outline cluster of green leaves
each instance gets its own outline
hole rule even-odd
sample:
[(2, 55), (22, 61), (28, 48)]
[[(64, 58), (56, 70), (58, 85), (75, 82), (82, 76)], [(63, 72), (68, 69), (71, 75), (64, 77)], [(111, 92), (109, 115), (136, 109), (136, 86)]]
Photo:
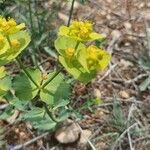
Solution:
[[(44, 80), (43, 81), (42, 73), (37, 69), (30, 69), (28, 68), (27, 70), (28, 72), (39, 86), (39, 88), (37, 87), (35, 85), (28, 77), (25, 73), (21, 72), (19, 75), (14, 78), (13, 83), (13, 87), (16, 92), (16, 95), (19, 99), (24, 100), (29, 100), (34, 99), (37, 95), (39, 93), (41, 100), (51, 105), (55, 105), (59, 100), (68, 98), (69, 90), (69, 85), (65, 80), (64, 75), (60, 73), (60, 74), (55, 77), (52, 81), (43, 88), (40, 88), (41, 87), (50, 79), (54, 76), (55, 72), (50, 73), (44, 78), (48, 78)], [(22, 84), (23, 83), (25, 84)]]
[[(44, 105), (46, 105), (50, 112), (55, 114), (56, 116), (57, 114), (57, 120), (62, 121), (68, 117), (70, 113), (70, 112), (67, 107), (65, 107), (69, 102), (70, 88), (70, 84), (65, 80), (64, 75), (60, 73), (60, 74), (55, 77), (52, 81), (42, 88), (42, 87), (47, 81), (52, 79), (55, 74), (55, 72), (50, 73), (46, 76), (44, 77), (40, 71), (41, 70), (31, 68), (27, 68), (26, 70), (30, 74), (39, 87), (36, 87), (36, 86), (27, 75), (23, 72), (22, 72), (13, 78), (5, 74), (5, 75), (1, 73), (0, 88), (0, 97), (4, 97), (9, 102), (10, 106), (4, 111), (0, 113), (0, 119), (6, 119), (13, 114), (16, 109), (23, 112), (18, 120), (23, 120), (30, 121), (33, 125), (34, 127), (39, 129), (42, 130), (49, 130), (55, 127), (57, 124), (54, 120), (49, 117), (44, 107)], [(10, 91), (13, 89), (15, 93), (14, 94)], [(42, 102), (38, 101), (41, 100)]]
[(121, 103), (119, 101), (115, 100), (113, 106), (113, 115), (111, 121), (111, 122), (114, 128), (115, 128), (119, 131), (118, 132), (122, 133), (126, 128), (127, 126), (127, 118), (125, 116), (123, 111), (121, 107)]
[[(23, 101), (19, 100), (16, 96), (14, 96), (10, 93), (6, 96), (7, 98), (8, 101), (9, 99), (9, 103), (10, 105), (4, 110), (6, 111), (0, 112), (0, 119), (6, 119), (10, 117), (15, 111), (16, 110), (20, 111), (21, 113), (19, 117), (19, 118), (16, 119), (16, 122), (21, 121), (26, 121), (30, 122), (35, 129), (44, 130), (54, 130), (57, 124), (57, 123), (52, 120), (48, 115), (43, 107), (38, 107), (30, 101)], [(64, 105), (65, 107), (69, 102), (69, 100), (62, 100), (57, 103), (58, 104), (53, 105), (54, 107), (52, 108), (51, 106), (51, 112), (58, 114), (57, 118), (59, 118), (59, 121), (64, 121), (70, 114), (70, 110), (66, 109), (64, 109)], [(37, 103), (40, 101), (36, 102)], [(59, 112), (58, 110), (59, 108)]]

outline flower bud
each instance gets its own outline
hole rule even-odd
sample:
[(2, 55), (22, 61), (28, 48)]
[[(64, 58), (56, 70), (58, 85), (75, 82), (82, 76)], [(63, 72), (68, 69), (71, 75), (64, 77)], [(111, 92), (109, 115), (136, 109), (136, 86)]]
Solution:
[(75, 49), (73, 48), (70, 48), (66, 49), (66, 54), (68, 57), (72, 57), (74, 55)]

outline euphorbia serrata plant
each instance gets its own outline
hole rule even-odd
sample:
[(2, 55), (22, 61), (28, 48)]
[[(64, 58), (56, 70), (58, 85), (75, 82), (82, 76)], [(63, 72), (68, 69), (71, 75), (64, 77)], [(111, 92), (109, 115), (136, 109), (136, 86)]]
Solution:
[[(0, 16), (0, 81), (0, 97), (8, 98), (6, 95), (13, 90), (12, 95), (21, 101), (31, 101), (33, 105), (35, 100), (43, 102), (41, 107), (34, 106), (34, 111), (30, 110), (35, 116), (35, 112), (38, 112), (38, 117), (36, 116), (37, 121), (33, 120), (33, 124), (37, 127), (39, 123), (43, 122), (56, 126), (58, 122), (60, 122), (66, 119), (66, 115), (63, 115), (66, 108), (66, 106), (69, 102), (64, 100), (68, 99), (70, 89), (70, 85), (64, 75), (61, 73), (62, 69), (50, 73), (45, 76), (39, 69), (35, 69), (27, 67), (26, 68), (17, 56), (29, 45), (31, 38), (29, 34), (25, 29), (25, 25), (26, 24), (22, 23), (18, 25), (14, 19), (10, 18), (6, 19)], [(109, 53), (102, 48), (97, 47), (94, 45), (88, 45), (85, 43), (97, 40), (102, 40), (104, 37), (100, 34), (94, 32), (92, 23), (88, 21), (73, 21), (70, 26), (61, 26), (58, 33), (58, 37), (55, 42), (55, 47), (59, 54), (58, 58), (63, 67), (76, 79), (86, 84), (96, 77), (96, 74), (100, 71), (104, 70), (108, 66), (111, 57)], [(14, 60), (17, 60), (22, 70), (22, 72), (14, 77), (10, 76), (5, 70), (4, 66)], [(51, 122), (47, 121), (47, 116), (50, 116)], [(62, 109), (60, 114), (60, 106)], [(48, 125), (46, 129), (50, 128)], [(47, 115), (45, 117), (45, 111)], [(55, 113), (57, 113), (57, 118), (55, 114)]]

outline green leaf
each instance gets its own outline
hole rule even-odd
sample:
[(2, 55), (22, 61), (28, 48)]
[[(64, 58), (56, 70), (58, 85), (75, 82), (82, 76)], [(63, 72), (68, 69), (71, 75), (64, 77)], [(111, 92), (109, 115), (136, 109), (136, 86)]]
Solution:
[(141, 83), (139, 87), (140, 89), (140, 91), (145, 91), (150, 85), (150, 76), (148, 77)]
[(67, 99), (68, 100), (61, 99), (63, 100), (57, 101), (54, 103), (54, 107), (53, 110), (55, 110), (60, 107), (64, 107), (70, 103), (71, 102)]
[(93, 105), (94, 107), (95, 103), (93, 99), (88, 99), (80, 106), (82, 107), (78, 108), (79, 111), (84, 110), (89, 110), (90, 112), (94, 112), (94, 110), (92, 108)]
[(88, 68), (87, 61), (87, 52), (85, 48), (80, 49), (80, 52), (78, 53), (77, 58), (79, 62), (83, 67), (84, 69), (85, 67), (85, 70), (89, 73), (90, 72)]
[(47, 130), (51, 130), (55, 128), (56, 127), (56, 123), (49, 118), (47, 116), (46, 120), (44, 117), (41, 121), (36, 122), (36, 121), (32, 123), (35, 129), (44, 130), (44, 131)]
[(123, 110), (122, 110), (120, 102), (115, 100), (113, 106), (113, 113), (112, 122), (113, 126), (119, 130), (121, 131), (119, 132), (123, 132), (126, 127), (126, 122), (127, 124), (126, 120)]
[(28, 101), (24, 101), (20, 100), (16, 97), (12, 97), (14, 98), (9, 102), (11, 105), (15, 107), (15, 109), (22, 111), (26, 111), (27, 107)]
[[(60, 73), (60, 74), (55, 77), (45, 88), (41, 90), (40, 95), (41, 99), (48, 104), (50, 104), (51, 105), (60, 100), (68, 98), (68, 97), (70, 93), (70, 85), (64, 81), (64, 77), (63, 74)], [(54, 71), (52, 74), (51, 72), (48, 76), (48, 79), (43, 82), (43, 85), (48, 80), (53, 77), (53, 76), (55, 73)]]
[(44, 109), (36, 107), (32, 107), (32, 109), (24, 113), (23, 113), (21, 118), (24, 120), (31, 121), (40, 121), (43, 117), (45, 113)]
[(63, 36), (67, 36), (69, 32), (69, 28), (65, 26), (61, 26), (59, 29), (59, 35)]
[[(34, 84), (25, 74), (26, 73), (21, 72), (23, 73), (21, 73), (17, 76), (14, 78), (13, 83), (13, 87), (15, 91), (15, 95), (21, 100), (30, 100), (34, 98), (37, 94), (38, 93), (38, 89)], [(40, 70), (36, 69), (27, 69), (28, 72), (32, 77), (37, 84), (40, 85), (42, 78), (42, 76)]]
[(44, 51), (50, 56), (55, 57), (53, 58), (57, 59), (57, 56), (56, 51), (52, 50), (50, 47), (44, 47)]
[(40, 37), (41, 38), (37, 41), (35, 41), (35, 43), (36, 47), (40, 46), (42, 43), (42, 42), (46, 40), (47, 37), (48, 39), (48, 34), (47, 33), (43, 33)]
[(14, 111), (14, 108), (13, 110), (12, 106), (8, 106), (5, 110), (1, 112), (0, 110), (0, 119), (7, 119), (13, 115)]
[(6, 74), (5, 67), (3, 66), (1, 67), (0, 68), (0, 79), (4, 77)]
[(66, 55), (65, 52), (66, 49), (69, 48), (75, 48), (75, 47), (77, 43), (77, 41), (73, 39), (63, 36), (58, 37), (55, 41), (55, 47), (60, 54), (64, 56)]
[(59, 60), (61, 63), (70, 74), (73, 75), (74, 78), (84, 83), (87, 83), (90, 82), (94, 77), (95, 79), (96, 73), (95, 71), (91, 71), (89, 74), (76, 60), (74, 63), (73, 65), (72, 63), (72, 66), (69, 65), (65, 59), (66, 58), (64, 58), (60, 56), (59, 59)]
[(104, 36), (95, 32), (92, 32), (90, 35), (90, 38), (93, 40), (102, 39), (106, 38)]
[(150, 70), (150, 61), (149, 57), (146, 56), (142, 56), (138, 61), (138, 63), (142, 66), (144, 70)]
[(76, 51), (75, 56), (77, 52), (78, 54), (78, 51), (85, 48), (85, 45), (81, 43), (77, 44), (79, 43), (74, 39), (68, 37), (62, 36), (58, 37), (55, 41), (55, 47), (60, 54), (65, 57), (66, 57), (66, 55), (65, 50), (69, 48), (73, 48), (77, 50)]
[(11, 78), (8, 76), (5, 77), (1, 79), (0, 80), (0, 97), (4, 96), (7, 92), (9, 89), (10, 91), (11, 85)]
[(35, 107), (31, 107), (31, 110), (23, 113), (21, 117), (20, 116), (20, 120), (23, 120), (30, 121), (35, 129), (44, 130), (49, 130), (53, 129), (56, 125), (56, 123), (51, 120), (47, 114), (46, 114), (44, 109), (42, 108)]
[(106, 43), (106, 39), (98, 39), (94, 41), (96, 42), (95, 43), (96, 47), (101, 48), (103, 43), (104, 45)]
[(62, 109), (59, 113), (59, 120), (62, 121), (66, 120), (69, 116), (70, 116), (71, 112), (69, 109), (63, 108)]
[(77, 61), (76, 63), (76, 67), (78, 67), (78, 69), (73, 66), (71, 66), (68, 64), (67, 63), (67, 62), (64, 57), (60, 56), (59, 55), (59, 60), (62, 65), (64, 66), (67, 71), (77, 79), (78, 79), (81, 73), (81, 70), (80, 72), (79, 67), (81, 67), (81, 66)]

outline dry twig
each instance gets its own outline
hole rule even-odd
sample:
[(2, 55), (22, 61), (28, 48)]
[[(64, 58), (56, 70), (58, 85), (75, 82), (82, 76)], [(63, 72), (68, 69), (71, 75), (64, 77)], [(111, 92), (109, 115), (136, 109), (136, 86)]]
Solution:
[(45, 133), (30, 140), (23, 144), (17, 145), (14, 147), (13, 146), (13, 150), (18, 150), (22, 148), (24, 148), (30, 145), (31, 144), (32, 144), (38, 140), (48, 135), (50, 133), (48, 132)]

